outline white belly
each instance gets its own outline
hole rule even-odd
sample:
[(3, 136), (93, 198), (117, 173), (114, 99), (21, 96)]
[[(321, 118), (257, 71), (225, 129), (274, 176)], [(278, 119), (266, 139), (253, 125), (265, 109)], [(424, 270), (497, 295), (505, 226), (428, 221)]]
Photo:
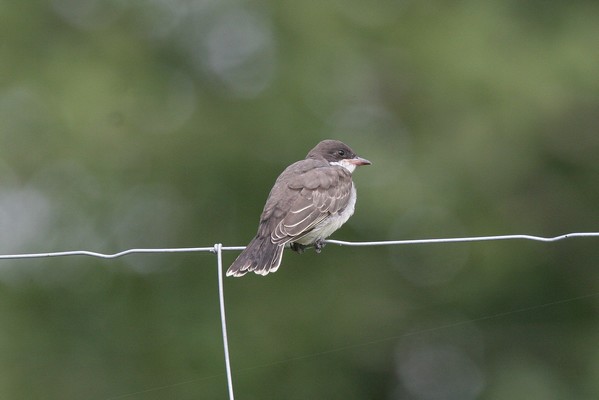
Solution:
[(341, 212), (329, 216), (318, 224), (305, 236), (295, 242), (304, 245), (312, 245), (315, 241), (325, 239), (337, 230), (353, 215), (356, 201), (356, 190), (354, 185), (352, 183), (352, 188), (349, 201), (346, 207)]

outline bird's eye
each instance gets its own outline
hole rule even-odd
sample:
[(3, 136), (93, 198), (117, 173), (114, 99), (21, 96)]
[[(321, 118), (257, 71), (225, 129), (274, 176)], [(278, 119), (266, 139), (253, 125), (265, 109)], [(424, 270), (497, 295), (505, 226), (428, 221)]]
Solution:
[(343, 157), (344, 155), (345, 157), (345, 151), (343, 150), (338, 150), (337, 153), (338, 155)]

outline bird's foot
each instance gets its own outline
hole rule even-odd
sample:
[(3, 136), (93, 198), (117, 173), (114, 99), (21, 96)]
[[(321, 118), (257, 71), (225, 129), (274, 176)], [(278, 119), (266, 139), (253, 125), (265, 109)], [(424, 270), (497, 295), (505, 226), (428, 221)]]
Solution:
[(298, 254), (302, 254), (308, 246), (302, 245), (298, 243), (291, 243), (290, 246), (291, 250), (292, 250), (298, 253)]
[(320, 239), (319, 238), (316, 242), (315, 240), (314, 246), (316, 253), (320, 253), (323, 248), (324, 248), (326, 244), (324, 240)]

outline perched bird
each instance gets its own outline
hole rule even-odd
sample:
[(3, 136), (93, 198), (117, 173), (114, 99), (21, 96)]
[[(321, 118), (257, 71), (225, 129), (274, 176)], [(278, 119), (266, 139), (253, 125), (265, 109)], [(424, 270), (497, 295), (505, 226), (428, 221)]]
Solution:
[(279, 175), (268, 197), (261, 216), (257, 234), (228, 269), (227, 276), (242, 276), (249, 272), (264, 275), (277, 270), (281, 263), (284, 248), (287, 244), (291, 249), (300, 253), (306, 248), (313, 246), (318, 254), (325, 245), (324, 240), (343, 225), (355, 211), (356, 191), (351, 175), (357, 166), (372, 164), (368, 160), (358, 157), (350, 147), (338, 140), (324, 140), (311, 150), (305, 159), (292, 164)]

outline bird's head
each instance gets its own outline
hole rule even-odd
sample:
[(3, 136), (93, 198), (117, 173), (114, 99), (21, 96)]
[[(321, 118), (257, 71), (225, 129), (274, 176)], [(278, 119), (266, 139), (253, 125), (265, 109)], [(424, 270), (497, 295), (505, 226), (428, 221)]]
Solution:
[(354, 171), (357, 166), (370, 165), (371, 162), (356, 155), (354, 151), (347, 145), (337, 140), (323, 140), (308, 153), (307, 158), (323, 158), (332, 165), (340, 166), (346, 169), (351, 173)]

